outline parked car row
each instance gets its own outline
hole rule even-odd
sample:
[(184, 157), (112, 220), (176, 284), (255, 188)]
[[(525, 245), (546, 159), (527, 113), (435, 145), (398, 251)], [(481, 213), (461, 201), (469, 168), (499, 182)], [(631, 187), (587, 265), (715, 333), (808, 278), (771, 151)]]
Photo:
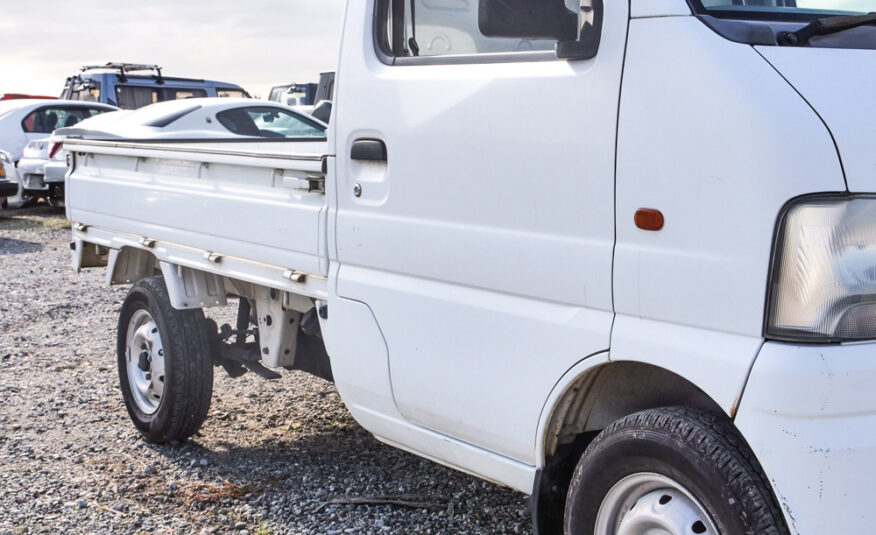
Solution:
[(210, 80), (164, 76), (160, 66), (126, 63), (83, 66), (80, 73), (67, 78), (60, 98), (8, 93), (0, 97), (0, 200), (7, 207), (9, 197), (15, 206), (26, 206), (42, 198), (54, 206), (63, 206), (65, 192), (64, 183), (68, 165), (63, 143), (66, 136), (78, 132), (77, 128), (103, 132), (109, 138), (129, 135), (133, 128), (141, 139), (178, 140), (188, 138), (233, 139), (237, 137), (255, 137), (267, 139), (305, 139), (324, 138), (331, 107), (334, 79), (334, 72), (322, 73), (319, 83), (283, 85), (272, 89), (270, 102), (255, 103), (247, 91), (235, 84)]

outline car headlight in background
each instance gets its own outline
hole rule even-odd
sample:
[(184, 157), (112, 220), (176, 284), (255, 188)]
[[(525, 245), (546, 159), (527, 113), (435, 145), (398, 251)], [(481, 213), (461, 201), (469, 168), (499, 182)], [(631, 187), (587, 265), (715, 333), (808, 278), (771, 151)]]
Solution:
[(790, 206), (785, 213), (779, 229), (774, 270), (771, 281), (769, 307), (766, 333), (769, 338), (801, 342), (837, 342), (876, 339), (876, 197), (868, 196), (807, 198)]

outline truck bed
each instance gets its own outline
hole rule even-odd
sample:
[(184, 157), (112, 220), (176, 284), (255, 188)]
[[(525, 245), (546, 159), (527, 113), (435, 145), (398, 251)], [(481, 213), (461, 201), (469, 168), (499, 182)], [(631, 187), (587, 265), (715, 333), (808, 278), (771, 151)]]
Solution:
[(119, 251), (123, 246), (149, 250), (157, 260), (319, 298), (323, 296), (327, 273), (326, 204), (324, 191), (326, 143), (293, 141), (273, 142), (256, 141), (232, 142), (151, 142), (69, 139), (64, 143), (72, 158), (67, 184), (67, 215), (74, 225), (74, 239)]

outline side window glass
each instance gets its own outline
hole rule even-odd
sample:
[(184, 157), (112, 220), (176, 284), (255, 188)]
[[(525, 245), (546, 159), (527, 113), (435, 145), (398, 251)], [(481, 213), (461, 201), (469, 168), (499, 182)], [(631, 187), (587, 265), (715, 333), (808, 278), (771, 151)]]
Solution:
[[(37, 110), (26, 117), (22, 123), (23, 130), (28, 133), (37, 133), (50, 134), (56, 129), (73, 126), (79, 122), (92, 116), (92, 110), (85, 108), (70, 108), (50, 107)], [(94, 114), (99, 113), (97, 109)]]
[(277, 138), (312, 138), (321, 139), (325, 137), (324, 130), (320, 127), (284, 110), (270, 107), (253, 107), (251, 108), (240, 108), (224, 111), (217, 114), (217, 119), (221, 125), (233, 133), (240, 135), (252, 137)]
[(203, 98), (207, 97), (207, 92), (203, 89), (173, 88), (160, 88), (159, 100), (163, 101), (196, 98)]
[(118, 106), (123, 109), (130, 110), (138, 109), (147, 105), (158, 102), (158, 93), (155, 88), (147, 87), (125, 86), (116, 86), (116, 93)]
[(243, 90), (233, 89), (217, 88), (217, 96), (220, 98), (245, 98), (247, 96)]
[[(377, 37), (385, 49), (395, 56), (440, 56), (539, 51), (549, 51), (555, 48), (557, 40), (486, 37), (482, 34), (479, 25), (479, 0), (384, 0), (379, 16), (386, 21)], [(582, 0), (565, 0), (569, 15), (580, 14)]]

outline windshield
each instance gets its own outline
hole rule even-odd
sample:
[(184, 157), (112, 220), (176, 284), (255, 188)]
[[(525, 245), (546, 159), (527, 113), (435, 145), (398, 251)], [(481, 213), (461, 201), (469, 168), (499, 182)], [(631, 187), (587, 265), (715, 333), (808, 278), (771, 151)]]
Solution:
[(826, 14), (864, 14), (876, 10), (876, 0), (700, 0), (703, 11), (708, 12), (722, 11), (727, 12), (741, 12), (758, 13), (780, 17), (786, 15), (794, 17), (803, 16), (814, 16)]
[(217, 113), (216, 117), (221, 125), (235, 134), (252, 137), (279, 138), (308, 138), (325, 139), (324, 127), (285, 110), (273, 107), (247, 107), (232, 109)]
[(100, 102), (100, 82), (92, 81), (88, 81), (86, 82), (74, 83), (70, 95), (69, 100), (83, 101), (88, 102)]

